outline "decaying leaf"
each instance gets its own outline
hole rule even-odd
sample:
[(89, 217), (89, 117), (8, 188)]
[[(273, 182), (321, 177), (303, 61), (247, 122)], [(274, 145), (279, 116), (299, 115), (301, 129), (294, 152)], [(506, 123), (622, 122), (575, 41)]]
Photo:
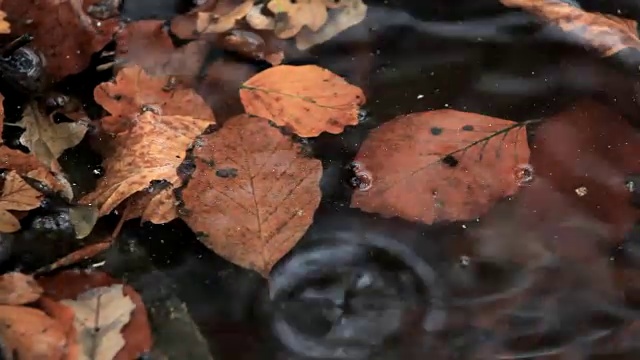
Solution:
[(196, 29), (199, 33), (221, 33), (232, 29), (236, 22), (238, 20), (244, 17), (252, 8), (254, 0), (224, 0), (215, 2), (215, 8), (210, 12), (198, 12), (197, 16)]
[(0, 233), (9, 233), (14, 232), (20, 229), (20, 224), (18, 220), (9, 210), (27, 211), (39, 207), (42, 199), (43, 195), (29, 185), (15, 172), (11, 171), (6, 175), (2, 192), (0, 196)]
[(117, 205), (130, 196), (151, 186), (152, 181), (167, 181), (171, 186), (180, 187), (181, 183), (176, 170), (185, 157), (187, 150), (195, 138), (209, 126), (215, 123), (210, 119), (206, 119), (183, 116), (160, 116), (147, 111), (136, 118), (133, 127), (124, 132), (117, 134), (111, 142), (114, 150), (110, 153), (103, 163), (105, 170), (105, 176), (100, 179), (95, 190), (81, 199), (81, 203), (94, 205), (98, 207), (100, 216), (110, 213)]
[(274, 264), (294, 246), (310, 225), (321, 196), (319, 186), (322, 169), (320, 161), (305, 157), (298, 146), (263, 119), (241, 115), (230, 120), (218, 131), (201, 137), (193, 152), (196, 168), (185, 188), (180, 192), (185, 208), (179, 214), (195, 232), (201, 234), (200, 240), (210, 248), (230, 261), (244, 267), (255, 270), (266, 276)]
[(41, 114), (35, 105), (31, 104), (25, 108), (22, 120), (17, 124), (25, 128), (25, 132), (20, 136), (20, 142), (28, 148), (43, 164), (49, 168), (57, 171), (60, 167), (57, 161), (58, 157), (67, 149), (77, 145), (83, 138), (87, 130), (87, 125), (83, 123), (77, 122), (64, 123), (56, 124), (51, 118)]
[(61, 300), (62, 304), (73, 309), (75, 314), (74, 323), (77, 333), (77, 340), (81, 347), (81, 360), (113, 359), (118, 352), (123, 348), (125, 341), (120, 331), (129, 321), (135, 306), (131, 299), (123, 293), (123, 285), (118, 284), (107, 287), (100, 287), (89, 290), (79, 295), (76, 300)]
[(32, 45), (42, 53), (46, 59), (46, 71), (57, 81), (67, 75), (78, 73), (89, 65), (93, 53), (99, 51), (110, 41), (119, 24), (119, 18), (99, 19), (91, 17), (87, 11), (94, 1), (66, 0), (1, 0), (0, 7), (6, 13), (14, 34), (31, 34), (34, 38)]
[(484, 213), (495, 201), (515, 193), (519, 186), (517, 179), (518, 165), (529, 163), (529, 154), (525, 128), (513, 122), (481, 115), (450, 110), (439, 110), (400, 116), (372, 131), (361, 147), (355, 159), (356, 177), (359, 173), (367, 176), (369, 182), (367, 191), (355, 191), (350, 206), (389, 217), (397, 216), (413, 221), (428, 223), (443, 220), (459, 220), (476, 218)]
[[(77, 299), (80, 295), (96, 288), (112, 288), (120, 283), (103, 272), (90, 271), (63, 271), (52, 277), (42, 277), (37, 280), (45, 291), (39, 304), (53, 317), (59, 321), (68, 334), (75, 334), (70, 340), (71, 345), (76, 342), (76, 327), (70, 322), (74, 321), (75, 316), (70, 316), (70, 308), (62, 304), (67, 300)], [(116, 302), (120, 302), (123, 298), (127, 298), (135, 305), (128, 322), (120, 331), (125, 341), (124, 347), (119, 351), (113, 360), (125, 360), (136, 359), (146, 352), (150, 351), (152, 343), (151, 331), (145, 307), (139, 294), (130, 285), (122, 285), (118, 296), (114, 296)], [(53, 301), (54, 306), (50, 306)]]
[(268, 119), (279, 125), (284, 126), (303, 137), (315, 137), (324, 131), (335, 134), (342, 132), (345, 126), (357, 124), (359, 108), (365, 101), (365, 97), (361, 89), (351, 84), (328, 70), (312, 65), (299, 66), (281, 65), (261, 72), (251, 78), (243, 84), (240, 90), (240, 97), (247, 113)]
[(68, 180), (60, 173), (54, 173), (44, 167), (40, 167), (31, 171), (30, 171), (23, 176), (37, 181), (44, 185), (48, 190), (56, 193), (68, 200), (72, 200), (74, 196), (72, 187)]
[(592, 48), (605, 57), (610, 56), (628, 47), (640, 49), (640, 40), (638, 34), (636, 21), (606, 14), (588, 12), (564, 1), (556, 0), (500, 0), (505, 6), (522, 8), (543, 19), (559, 27), (574, 39), (578, 43)]
[(39, 299), (43, 291), (43, 290), (33, 278), (32, 276), (27, 275), (17, 272), (11, 272), (0, 275), (0, 305), (21, 305), (33, 302)]
[(62, 360), (66, 359), (68, 343), (64, 330), (60, 324), (40, 310), (28, 307), (7, 305), (0, 305), (0, 336), (5, 346), (3, 358), (10, 359), (41, 359)]
[(179, 115), (191, 117), (214, 123), (214, 116), (209, 106), (193, 90), (178, 86), (174, 88), (166, 88), (170, 79), (166, 77), (153, 77), (148, 75), (138, 66), (121, 68), (114, 81), (104, 83), (95, 88), (94, 95), (96, 101), (106, 109), (111, 115), (101, 119), (102, 127), (109, 132), (116, 133), (124, 131), (134, 126), (139, 115), (146, 111), (153, 111), (163, 116)]
[(148, 221), (155, 224), (161, 224), (166, 223), (178, 217), (176, 206), (176, 199), (173, 193), (173, 187), (170, 183), (166, 186), (156, 190), (140, 192), (131, 196), (128, 201), (126, 215), (127, 220), (140, 217), (144, 221)]
[(8, 34), (11, 32), (11, 28), (9, 22), (6, 21), (6, 14), (4, 11), (0, 11), (0, 33), (4, 34)]
[(77, 239), (82, 239), (89, 235), (94, 227), (96, 223), (99, 216), (98, 211), (95, 207), (91, 206), (81, 205), (75, 205), (69, 208), (69, 221), (73, 224)]
[(108, 238), (107, 240), (88, 245), (65, 256), (59, 259), (54, 262), (39, 269), (34, 273), (38, 274), (47, 273), (55, 270), (59, 268), (69, 266), (94, 257), (100, 253), (110, 248), (112, 244), (111, 238)]
[(268, 9), (275, 14), (275, 25), (274, 32), (280, 38), (284, 39), (293, 37), (305, 26), (309, 28), (313, 31), (318, 31), (326, 22), (328, 17), (327, 10), (327, 5), (328, 1), (322, 0), (271, 0), (267, 5)]
[(204, 62), (206, 54), (209, 49), (210, 45), (204, 41), (194, 41), (179, 47), (174, 46), (164, 21), (158, 20), (142, 20), (128, 23), (116, 36), (116, 61), (131, 65), (138, 65), (147, 73), (153, 76), (175, 76), (187, 83), (192, 82), (194, 77), (198, 74)]
[(313, 31), (310, 29), (302, 29), (297, 35), (295, 39), (297, 48), (301, 50), (307, 49), (315, 45), (328, 41), (339, 33), (361, 22), (366, 17), (367, 7), (362, 0), (343, 0), (338, 2), (341, 6), (329, 11), (329, 19), (324, 26), (317, 31)]

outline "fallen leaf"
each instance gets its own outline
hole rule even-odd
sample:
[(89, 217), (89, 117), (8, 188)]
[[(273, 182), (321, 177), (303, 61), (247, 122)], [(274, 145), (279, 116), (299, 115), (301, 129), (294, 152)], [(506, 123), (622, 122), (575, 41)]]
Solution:
[(351, 84), (328, 70), (312, 65), (297, 66), (281, 65), (263, 71), (252, 77), (241, 86), (240, 97), (247, 113), (273, 121), (280, 126), (284, 126), (303, 137), (315, 137), (324, 131), (334, 134), (341, 133), (346, 125), (356, 125), (358, 121), (359, 106), (365, 102), (365, 97), (361, 89)]
[(305, 157), (300, 151), (300, 147), (269, 124), (267, 120), (241, 115), (230, 120), (219, 130), (201, 137), (193, 151), (196, 168), (188, 183), (180, 192), (184, 208), (179, 214), (194, 232), (199, 234), (202, 242), (217, 253), (234, 263), (267, 276), (272, 266), (293, 247), (311, 224), (321, 196), (319, 185), (322, 170), (321, 161)]
[(68, 180), (61, 174), (57, 173), (53, 173), (45, 167), (40, 167), (27, 173), (23, 176), (39, 182), (43, 185), (46, 186), (47, 190), (58, 194), (68, 200), (72, 200), (74, 196), (72, 187)]
[(0, 196), (0, 233), (9, 233), (14, 232), (20, 229), (20, 224), (17, 218), (9, 212), (9, 210), (26, 211), (39, 207), (42, 199), (43, 195), (29, 185), (15, 172), (11, 170), (5, 177), (2, 193)]
[(210, 47), (206, 41), (194, 41), (179, 47), (174, 46), (164, 21), (158, 20), (141, 20), (127, 24), (116, 36), (116, 62), (139, 66), (147, 73), (153, 76), (177, 76), (184, 82), (188, 84), (193, 82), (204, 63), (206, 55)]
[(5, 305), (21, 305), (33, 302), (39, 299), (43, 291), (36, 281), (31, 276), (16, 272), (11, 272), (0, 275), (0, 304)]
[(62, 304), (71, 308), (75, 314), (74, 325), (77, 332), (77, 341), (81, 347), (81, 355), (79, 359), (84, 360), (102, 359), (107, 360), (113, 359), (118, 352), (124, 347), (125, 341), (120, 331), (130, 321), (131, 313), (136, 307), (129, 297), (123, 294), (123, 287), (120, 283), (109, 287), (100, 287), (89, 290), (79, 295), (76, 300), (61, 300)]
[(171, 22), (171, 29), (174, 34), (183, 39), (193, 39), (205, 34), (219, 34), (230, 30), (235, 27), (236, 22), (244, 17), (252, 9), (254, 0), (220, 0), (216, 1), (209, 1), (193, 9), (189, 13), (174, 17)]
[(356, 175), (360, 172), (369, 176), (369, 189), (365, 191), (354, 191), (350, 206), (389, 217), (397, 216), (413, 221), (420, 221), (428, 224), (443, 220), (463, 220), (476, 218), (484, 213), (498, 200), (515, 193), (519, 187), (517, 176), (520, 164), (527, 164), (530, 159), (525, 127), (513, 122), (477, 114), (448, 110), (438, 110), (400, 116), (372, 131), (361, 147), (355, 159)]
[(81, 205), (74, 205), (69, 208), (69, 219), (73, 226), (76, 234), (76, 239), (82, 239), (89, 235), (93, 229), (96, 223), (99, 216), (98, 211), (95, 207), (91, 206)]
[(111, 247), (112, 243), (111, 238), (106, 241), (88, 245), (65, 256), (59, 259), (54, 262), (39, 269), (34, 273), (38, 274), (47, 273), (60, 268), (69, 266), (94, 257), (100, 253), (105, 251)]
[(79, 122), (63, 123), (57, 124), (49, 117), (42, 115), (34, 104), (30, 104), (25, 109), (22, 120), (17, 124), (25, 129), (24, 133), (20, 136), (20, 142), (25, 146), (46, 166), (54, 171), (58, 171), (60, 167), (57, 161), (58, 157), (67, 149), (79, 144), (83, 138), (87, 130), (87, 125)]
[(225, 50), (234, 52), (242, 55), (248, 58), (264, 60), (275, 66), (281, 64), (284, 58), (284, 52), (281, 45), (271, 37), (261, 36), (266, 34), (265, 32), (259, 33), (255, 31), (251, 31), (236, 29), (227, 33), (220, 38), (221, 45)]
[(186, 152), (195, 138), (203, 132), (206, 128), (215, 123), (210, 119), (206, 119), (183, 116), (159, 116), (148, 111), (137, 117), (132, 128), (124, 132), (117, 134), (111, 142), (114, 150), (110, 152), (103, 163), (105, 171), (105, 176), (99, 179), (95, 190), (82, 198), (80, 203), (93, 205), (98, 208), (100, 217), (110, 213), (117, 205), (130, 196), (151, 186), (152, 181), (166, 181), (176, 187), (181, 186), (181, 181), (178, 176), (176, 170), (186, 156)]
[(80, 355), (80, 346), (76, 339), (77, 339), (77, 333), (73, 323), (74, 323), (75, 315), (72, 309), (52, 299), (45, 296), (40, 298), (37, 305), (42, 310), (50, 317), (57, 321), (67, 340), (66, 355), (65, 360), (72, 360), (79, 359)]
[(521, 8), (560, 28), (568, 34), (578, 43), (592, 48), (605, 57), (610, 56), (626, 48), (633, 48), (640, 49), (640, 40), (638, 34), (636, 21), (611, 15), (585, 11), (564, 1), (556, 0), (500, 0), (505, 6)]
[[(42, 299), (50, 299), (57, 302), (61, 302), (60, 306), (54, 306), (52, 310), (57, 313), (52, 316), (57, 319), (69, 319), (68, 312), (65, 314), (67, 306), (63, 305), (64, 300), (75, 299), (81, 294), (96, 288), (110, 287), (121, 283), (102, 272), (90, 271), (63, 271), (52, 277), (39, 278), (38, 281), (45, 291)], [(120, 332), (124, 338), (125, 344), (113, 360), (125, 360), (136, 359), (144, 353), (150, 351), (152, 344), (152, 337), (146, 309), (139, 294), (130, 285), (123, 285), (120, 293), (131, 300), (135, 306), (131, 314), (131, 319)], [(67, 329), (71, 324), (63, 323), (63, 328)]]
[(170, 79), (166, 77), (153, 77), (148, 75), (138, 66), (121, 68), (114, 81), (100, 84), (94, 91), (95, 100), (107, 110), (111, 115), (101, 119), (102, 127), (109, 132), (116, 133), (124, 131), (132, 127), (140, 114), (150, 110), (158, 113), (163, 116), (179, 115), (191, 117), (214, 123), (215, 119), (212, 111), (199, 95), (192, 90), (180, 86), (165, 90)]
[(173, 186), (170, 185), (156, 191), (145, 191), (132, 195), (129, 199), (126, 220), (140, 217), (144, 221), (148, 221), (155, 224), (161, 224), (169, 222), (177, 218), (176, 199), (173, 193)]
[(303, 29), (297, 34), (295, 39), (297, 48), (301, 50), (305, 50), (315, 45), (328, 41), (339, 33), (361, 22), (366, 17), (367, 7), (362, 0), (343, 0), (338, 2), (341, 6), (330, 11), (329, 16), (329, 20), (317, 32), (310, 29)]
[(12, 31), (11, 30), (9, 22), (6, 21), (6, 14), (4, 11), (0, 11), (0, 33), (4, 34), (8, 34)]
[(0, 334), (5, 348), (3, 352), (3, 358), (10, 359), (36, 359), (59, 360), (66, 359), (66, 353), (68, 344), (65, 332), (60, 324), (40, 310), (28, 307), (7, 305), (0, 305)]
[(80, 72), (89, 65), (92, 54), (104, 48), (111, 40), (119, 25), (119, 19), (114, 17), (109, 19), (97, 19), (90, 16), (87, 10), (95, 1), (67, 0), (1, 0), (0, 6), (12, 24), (11, 30), (18, 35), (27, 33), (33, 35), (34, 39), (31, 45), (42, 53), (46, 60), (46, 71), (56, 81), (68, 75)]
[(271, 12), (275, 14), (275, 22), (274, 33), (280, 38), (284, 39), (294, 37), (305, 25), (313, 31), (317, 31), (324, 25), (328, 18), (327, 9), (327, 1), (319, 0), (299, 0), (295, 1), (287, 0), (272, 0), (268, 2), (267, 7)]

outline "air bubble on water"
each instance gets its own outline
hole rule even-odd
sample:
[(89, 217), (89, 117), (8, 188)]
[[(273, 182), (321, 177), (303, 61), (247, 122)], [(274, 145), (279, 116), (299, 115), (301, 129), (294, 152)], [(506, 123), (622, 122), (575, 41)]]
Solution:
[(516, 181), (519, 186), (529, 186), (534, 179), (534, 167), (530, 164), (520, 164), (515, 168), (514, 173), (514, 177)]

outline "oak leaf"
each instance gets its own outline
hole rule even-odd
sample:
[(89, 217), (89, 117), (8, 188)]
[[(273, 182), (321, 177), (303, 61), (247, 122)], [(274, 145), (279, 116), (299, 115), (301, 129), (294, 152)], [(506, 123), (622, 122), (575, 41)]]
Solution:
[(562, 29), (578, 43), (589, 47), (597, 51), (604, 57), (610, 56), (626, 48), (633, 48), (640, 49), (640, 40), (637, 28), (638, 23), (634, 20), (623, 18), (608, 14), (589, 12), (561, 0), (500, 0), (505, 6), (521, 8)]
[[(186, 151), (197, 136), (201, 134), (207, 127), (213, 124), (213, 120), (182, 116), (159, 116), (148, 111), (137, 117), (132, 128), (115, 136), (111, 141), (113, 152), (109, 153), (103, 164), (106, 175), (99, 180), (95, 190), (82, 198), (80, 202), (84, 204), (90, 204), (98, 207), (100, 217), (108, 214), (119, 204), (130, 196), (151, 186), (153, 181), (166, 181), (173, 187), (181, 187), (181, 181), (178, 176), (176, 170), (186, 156)], [(155, 206), (154, 201), (148, 206)]]
[(111, 114), (101, 120), (103, 128), (109, 132), (118, 133), (131, 128), (140, 114), (146, 111), (151, 110), (165, 116), (180, 115), (205, 120), (211, 123), (215, 122), (213, 112), (200, 96), (190, 89), (179, 86), (172, 88), (167, 88), (170, 77), (153, 77), (146, 74), (142, 68), (137, 65), (121, 69), (113, 81), (100, 84), (94, 91), (95, 100)]
[(43, 290), (33, 278), (32, 276), (27, 275), (17, 272), (11, 272), (0, 275), (0, 304), (5, 305), (21, 305), (33, 302), (39, 299), (43, 291)]
[(119, 19), (115, 17), (107, 19), (98, 19), (91, 16), (88, 8), (96, 1), (68, 0), (1, 0), (0, 9), (6, 12), (9, 20), (12, 24), (12, 31), (16, 34), (31, 34), (34, 38), (32, 45), (43, 54), (46, 59), (46, 69), (48, 74), (52, 76), (54, 81), (59, 80), (68, 75), (78, 73), (89, 65), (92, 54), (104, 48), (111, 40), (119, 25)]
[(120, 331), (130, 320), (131, 312), (135, 309), (135, 305), (130, 298), (123, 293), (123, 287), (120, 283), (107, 287), (97, 287), (79, 295), (76, 300), (61, 300), (62, 304), (71, 308), (75, 314), (74, 323), (77, 334), (77, 341), (81, 347), (81, 355), (79, 359), (84, 360), (102, 359), (107, 360), (113, 359), (118, 352), (124, 347), (125, 341)]
[(39, 207), (42, 199), (43, 195), (25, 182), (16, 172), (12, 171), (7, 173), (4, 182), (2, 193), (0, 196), (0, 233), (9, 233), (14, 232), (20, 229), (20, 224), (18, 220), (9, 210), (26, 211)]
[(354, 191), (350, 206), (389, 217), (398, 216), (409, 220), (430, 223), (441, 220), (459, 220), (476, 218), (486, 212), (493, 203), (502, 198), (514, 194), (519, 188), (518, 177), (519, 165), (529, 163), (529, 153), (525, 128), (519, 124), (509, 121), (476, 114), (449, 110), (439, 110), (400, 116), (372, 131), (361, 147), (355, 159), (356, 175), (364, 173), (370, 182), (368, 191)]
[(293, 247), (311, 224), (321, 196), (319, 185), (322, 170), (321, 161), (305, 157), (298, 146), (263, 119), (240, 115), (230, 120), (218, 131), (202, 136), (193, 151), (196, 168), (189, 181), (180, 192), (184, 207), (179, 213), (192, 230), (201, 235), (200, 240), (215, 252), (232, 262), (246, 268), (252, 269), (266, 276), (273, 265)]
[(65, 332), (60, 324), (40, 310), (28, 307), (7, 305), (0, 305), (0, 335), (2, 338), (4, 346), (3, 353), (3, 358), (10, 359), (42, 359), (61, 360), (66, 359), (68, 342)]
[(25, 129), (24, 133), (20, 136), (20, 142), (25, 146), (47, 167), (55, 171), (60, 171), (60, 166), (57, 161), (58, 157), (67, 149), (79, 144), (88, 129), (87, 124), (79, 122), (54, 123), (53, 119), (40, 113), (35, 104), (30, 104), (25, 109), (22, 120), (17, 124)]
[(127, 297), (135, 306), (130, 315), (130, 320), (120, 331), (125, 341), (124, 346), (113, 359), (118, 360), (124, 360), (137, 359), (146, 352), (151, 351), (152, 341), (151, 331), (146, 309), (140, 295), (130, 285), (124, 285), (102, 272), (90, 271), (63, 271), (52, 277), (42, 277), (37, 279), (44, 290), (43, 297), (39, 303), (45, 311), (60, 322), (70, 337), (70, 346), (73, 350), (74, 344), (78, 346), (78, 329), (74, 324), (75, 316), (70, 316), (71, 309), (65, 304), (67, 300), (77, 299), (81, 294), (86, 293), (96, 288), (112, 288), (116, 285), (121, 289), (115, 300), (120, 301)]
[(357, 125), (359, 108), (365, 101), (365, 97), (361, 89), (353, 85), (330, 71), (314, 65), (295, 66), (287, 65), (281, 65), (263, 71), (252, 77), (241, 86), (240, 97), (243, 105), (247, 113), (273, 121), (278, 125), (286, 127), (295, 133), (303, 137), (311, 137), (316, 136), (325, 131), (334, 134), (341, 133), (346, 125)]

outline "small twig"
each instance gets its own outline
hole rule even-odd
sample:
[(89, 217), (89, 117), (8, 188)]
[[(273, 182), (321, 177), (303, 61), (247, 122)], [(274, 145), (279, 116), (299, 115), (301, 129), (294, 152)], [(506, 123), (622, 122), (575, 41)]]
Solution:
[(25, 34), (15, 39), (11, 42), (0, 49), (0, 56), (4, 57), (8, 57), (12, 55), (15, 51), (31, 42), (35, 38), (29, 34)]

